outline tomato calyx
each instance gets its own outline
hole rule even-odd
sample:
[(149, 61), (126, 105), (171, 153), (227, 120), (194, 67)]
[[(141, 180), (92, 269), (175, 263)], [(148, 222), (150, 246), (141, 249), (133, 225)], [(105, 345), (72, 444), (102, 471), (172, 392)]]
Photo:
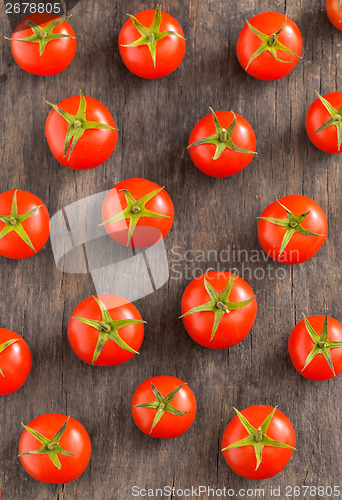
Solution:
[(286, 228), (286, 230), (282, 240), (281, 247), (278, 256), (282, 254), (292, 237), (296, 232), (306, 236), (314, 237), (323, 236), (323, 235), (312, 232), (304, 228), (301, 224), (306, 217), (310, 214), (310, 211), (296, 216), (286, 207), (278, 200), (277, 200), (280, 206), (285, 210), (287, 214), (286, 219), (281, 218), (263, 217), (258, 217), (258, 219), (264, 220), (273, 224)]
[(332, 341), (328, 339), (328, 315), (326, 315), (322, 331), (319, 335), (312, 326), (307, 318), (303, 313), (305, 325), (307, 331), (310, 337), (314, 344), (312, 349), (306, 359), (304, 367), (303, 366), (302, 373), (305, 369), (318, 354), (322, 354), (329, 365), (329, 366), (332, 371), (334, 376), (336, 376), (335, 370), (333, 364), (330, 350), (334, 348), (342, 347), (342, 342), (338, 342)]
[(155, 12), (154, 20), (149, 28), (143, 25), (137, 20), (135, 16), (128, 14), (134, 26), (142, 37), (129, 44), (121, 45), (123, 47), (129, 48), (142, 46), (143, 45), (147, 45), (151, 55), (153, 62), (154, 67), (156, 67), (156, 47), (158, 42), (164, 38), (168, 36), (176, 36), (180, 38), (184, 39), (184, 37), (178, 33), (174, 31), (168, 31), (160, 32), (161, 18), (161, 7), (158, 5)]
[(252, 62), (264, 52), (269, 52), (273, 57), (277, 61), (283, 63), (289, 63), (292, 61), (285, 61), (279, 58), (277, 54), (278, 51), (282, 51), (292, 55), (298, 58), (301, 57), (292, 51), (278, 40), (278, 36), (284, 28), (287, 21), (287, 16), (285, 15), (284, 21), (281, 27), (277, 31), (270, 35), (266, 35), (253, 26), (247, 20), (247, 25), (252, 32), (261, 40), (261, 44), (253, 54), (249, 60), (247, 65), (245, 69), (246, 71)]
[(330, 115), (330, 118), (314, 132), (314, 134), (318, 133), (323, 130), (331, 126), (335, 126), (337, 131), (338, 151), (340, 151), (342, 140), (342, 106), (338, 109), (334, 108), (328, 100), (323, 97), (316, 91), (314, 91)]
[(53, 33), (53, 29), (71, 17), (71, 16), (54, 20), (49, 23), (43, 28), (38, 25), (31, 20), (26, 20), (25, 24), (31, 28), (33, 32), (33, 34), (27, 37), (21, 38), (10, 38), (4, 37), (8, 40), (20, 41), (21, 42), (37, 43), (39, 46), (40, 57), (44, 52), (47, 44), (51, 41), (56, 39), (65, 38), (71, 38), (75, 39), (75, 37), (71, 35), (65, 34)]
[(295, 450), (294, 447), (282, 442), (274, 440), (267, 435), (267, 431), (277, 408), (277, 405), (266, 418), (262, 424), (257, 428), (253, 427), (246, 417), (235, 408), (234, 409), (241, 423), (248, 433), (247, 437), (237, 441), (222, 449), (222, 451), (228, 450), (230, 449), (248, 446), (252, 446), (254, 449), (256, 460), (256, 469), (257, 471), (262, 461), (262, 454), (265, 446), (283, 448)]
[(215, 289), (207, 280), (205, 274), (204, 279), (204, 285), (210, 299), (210, 301), (204, 304), (202, 304), (191, 309), (179, 317), (183, 318), (194, 313), (201, 312), (205, 312), (209, 311), (214, 313), (214, 320), (211, 335), (210, 342), (212, 341), (219, 325), (224, 315), (229, 313), (234, 310), (240, 309), (248, 305), (256, 297), (254, 296), (244, 301), (238, 302), (232, 302), (228, 300), (233, 287), (236, 274), (235, 270), (234, 273), (229, 280), (224, 290), (219, 294)]
[(82, 137), (86, 130), (93, 129), (101, 129), (118, 130), (115, 128), (103, 123), (86, 120), (86, 108), (87, 104), (83, 92), (80, 90), (80, 103), (76, 115), (73, 115), (63, 110), (56, 105), (46, 101), (60, 116), (66, 120), (69, 125), (65, 139), (64, 146), (64, 158), (67, 154), (69, 149), (68, 161), (70, 159), (72, 152), (77, 143)]
[(128, 189), (120, 189), (124, 194), (126, 200), (127, 206), (126, 208), (109, 219), (98, 225), (103, 226), (109, 224), (118, 222), (124, 220), (129, 219), (128, 236), (127, 247), (129, 245), (133, 236), (134, 231), (139, 220), (143, 217), (159, 217), (170, 218), (170, 216), (162, 214), (146, 209), (145, 205), (161, 191), (165, 188), (163, 187), (148, 193), (139, 199), (135, 199)]
[(110, 340), (116, 343), (122, 349), (138, 355), (139, 352), (130, 347), (120, 336), (119, 331), (121, 328), (135, 324), (142, 323), (146, 323), (145, 321), (136, 319), (131, 319), (113, 320), (110, 315), (108, 310), (104, 303), (99, 299), (93, 295), (93, 298), (100, 308), (102, 315), (102, 319), (99, 321), (86, 318), (74, 317), (72, 318), (96, 329), (99, 333), (93, 355), (92, 364), (94, 365), (100, 354), (106, 342)]
[(150, 431), (151, 434), (154, 428), (161, 419), (164, 413), (169, 413), (176, 416), (185, 416), (187, 412), (182, 412), (170, 404), (180, 390), (187, 383), (184, 383), (176, 388), (172, 391), (164, 398), (162, 395), (151, 381), (152, 390), (155, 397), (155, 401), (141, 404), (134, 407), (138, 408), (157, 409)]
[(36, 430), (29, 427), (23, 424), (21, 424), (27, 432), (28, 432), (39, 441), (42, 445), (41, 449), (27, 451), (20, 454), (19, 456), (28, 455), (47, 455), (51, 461), (58, 470), (61, 470), (62, 466), (60, 461), (58, 455), (77, 456), (62, 448), (59, 443), (65, 431), (70, 417), (68, 417), (61, 429), (50, 439), (49, 439), (40, 433)]
[(223, 128), (219, 122), (216, 114), (210, 106), (209, 108), (212, 114), (215, 126), (216, 133), (214, 135), (203, 138), (196, 141), (188, 146), (188, 150), (191, 147), (206, 144), (214, 144), (216, 147), (215, 153), (212, 159), (215, 160), (219, 158), (222, 154), (226, 148), (240, 153), (246, 153), (257, 154), (257, 152), (250, 151), (245, 149), (238, 146), (233, 142), (231, 137), (236, 126), (237, 119), (235, 114), (232, 110), (231, 112), (233, 115), (233, 121), (227, 129)]
[[(0, 354), (8, 347), (18, 341), (20, 339), (13, 339), (3, 342), (0, 346)], [(0, 366), (0, 374), (2, 377), (6, 377), (5, 376)]]
[(15, 190), (12, 201), (11, 211), (9, 215), (0, 215), (0, 221), (6, 224), (0, 232), (0, 239), (6, 236), (13, 231), (35, 252), (38, 252), (34, 247), (30, 238), (25, 230), (22, 225), (25, 221), (31, 217), (42, 205), (36, 207), (24, 213), (18, 214), (17, 207), (17, 190)]

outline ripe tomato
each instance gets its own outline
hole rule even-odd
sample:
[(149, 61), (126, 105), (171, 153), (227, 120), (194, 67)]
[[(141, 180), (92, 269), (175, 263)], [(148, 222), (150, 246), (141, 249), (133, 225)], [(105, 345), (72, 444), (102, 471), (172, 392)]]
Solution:
[(19, 444), (19, 455), (22, 464), (27, 473), (40, 482), (59, 484), (67, 483), (74, 480), (82, 474), (87, 467), (91, 456), (91, 444), (89, 436), (85, 428), (75, 419), (61, 414), (52, 413), (41, 415), (30, 422), (27, 426), (23, 424), (24, 430), (22, 433)]
[(177, 377), (169, 376), (156, 376), (146, 380), (138, 386), (133, 396), (131, 406), (132, 415), (135, 423), (141, 431), (150, 436), (160, 438), (174, 438), (184, 433), (191, 427), (196, 415), (196, 400), (193, 393), (187, 384)]
[(134, 16), (130, 15), (129, 18), (123, 26), (119, 35), (119, 48), (122, 59), (127, 68), (134, 74), (143, 78), (152, 79), (163, 77), (173, 72), (181, 63), (184, 57), (186, 45), (183, 31), (177, 20), (167, 13), (161, 10), (159, 5), (156, 10), (147, 10), (140, 12)]
[(302, 51), (302, 35), (297, 25), (289, 18), (280, 13), (274, 12), (263, 12), (251, 18), (242, 29), (238, 37), (236, 48), (238, 60), (247, 73), (256, 78), (263, 80), (274, 80), (282, 78), (291, 72), (297, 63)]
[(231, 469), (244, 478), (257, 480), (269, 478), (279, 473), (289, 461), (293, 453), (295, 444), (295, 432), (289, 419), (279, 410), (266, 405), (255, 405), (244, 409), (241, 413), (235, 409), (236, 415), (230, 422), (224, 432), (222, 440), (222, 449), (225, 460)]
[(328, 17), (331, 22), (337, 29), (342, 30), (342, 26), (341, 22), (342, 18), (342, 4), (341, 0), (326, 0), (326, 9)]
[(255, 319), (257, 310), (257, 302), (252, 288), (240, 277), (228, 272), (208, 272), (192, 280), (184, 291), (181, 303), (181, 309), (184, 325), (188, 333), (196, 342), (205, 347), (216, 349), (228, 348), (242, 341), (247, 335), (251, 329)]
[(0, 194), (0, 255), (14, 259), (26, 258), (34, 255), (43, 248), (48, 239), (50, 230), (49, 225), (49, 215), (46, 207), (40, 198), (29, 192), (18, 190), (10, 190)]
[(321, 315), (316, 315), (305, 318), (297, 324), (291, 333), (288, 344), (289, 354), (292, 362), (297, 371), (306, 378), (313, 380), (327, 380), (332, 378), (339, 374), (342, 370), (342, 325), (336, 320), (330, 317)]
[(16, 391), (24, 385), (31, 370), (32, 361), (30, 349), (24, 339), (13, 331), (4, 328), (0, 328), (0, 395), (5, 395), (10, 394)]
[(91, 169), (105, 162), (111, 155), (116, 147), (117, 137), (117, 132), (114, 120), (106, 106), (96, 99), (86, 96), (81, 92), (80, 97), (73, 96), (63, 100), (57, 105), (49, 103), (53, 108), (46, 121), (45, 131), (48, 144), (53, 155), (57, 161), (67, 167), (79, 170)]
[(101, 295), (87, 298), (77, 305), (70, 318), (68, 328), (68, 336), (71, 347), (77, 356), (85, 362), (98, 366), (115, 366), (126, 362), (136, 354), (142, 343), (144, 335), (144, 326), (140, 313), (132, 303), (121, 297), (113, 295)]
[(211, 108), (211, 114), (202, 119), (194, 128), (191, 133), (188, 146), (191, 158), (197, 168), (208, 175), (215, 177), (226, 177), (235, 174), (247, 166), (252, 160), (255, 153), (256, 141), (255, 135), (253, 129), (247, 120), (232, 111), (222, 111), (214, 112)]
[(330, 153), (341, 153), (342, 133), (341, 129), (342, 123), (342, 113), (341, 109), (342, 103), (342, 92), (332, 92), (321, 96), (316, 92), (318, 97), (310, 106), (307, 112), (305, 125), (308, 136), (310, 140), (316, 147), (325, 152)]
[(109, 192), (104, 201), (102, 208), (102, 224), (111, 238), (122, 245), (137, 248), (144, 248), (152, 246), (162, 240), (168, 233), (172, 226), (174, 218), (174, 207), (171, 199), (164, 189), (157, 184), (148, 180), (139, 178), (132, 178), (120, 182)]
[(270, 204), (263, 212), (259, 218), (258, 229), (258, 236), (259, 242), (266, 254), (270, 256), (275, 261), (287, 264), (298, 264), (306, 261), (314, 256), (325, 242), (328, 230), (327, 220), (324, 212), (320, 206), (313, 200), (303, 195), (288, 195)]
[(58, 74), (67, 68), (74, 58), (76, 51), (76, 39), (74, 31), (68, 22), (63, 18), (58, 17), (52, 14), (44, 13), (33, 13), (21, 20), (16, 27), (12, 35), (11, 42), (11, 48), (13, 56), (20, 67), (31, 74), (46, 76)]

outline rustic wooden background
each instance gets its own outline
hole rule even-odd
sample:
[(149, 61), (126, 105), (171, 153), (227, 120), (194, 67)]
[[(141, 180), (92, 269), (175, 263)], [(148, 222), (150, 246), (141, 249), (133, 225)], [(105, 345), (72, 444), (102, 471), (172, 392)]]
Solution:
[[(30, 190), (43, 199), (52, 215), (69, 203), (105, 189), (128, 177), (144, 177), (165, 186), (175, 203), (175, 223), (166, 241), (171, 268), (174, 264), (174, 247), (183, 254), (187, 250), (259, 249), (256, 233), (256, 218), (267, 204), (286, 194), (301, 193), (314, 198), (327, 213), (330, 228), (326, 244), (312, 261), (291, 268), (268, 262), (244, 263), (254, 271), (271, 265), (272, 275), (281, 267), (281, 279), (249, 279), (258, 299), (258, 315), (251, 333), (243, 342), (229, 350), (213, 351), (200, 347), (190, 339), (178, 318), (182, 293), (187, 284), (186, 269), (228, 266), (212, 260), (180, 263), (181, 279), (172, 270), (168, 284), (136, 304), (147, 324), (140, 356), (117, 368), (93, 368), (80, 361), (70, 349), (66, 334), (69, 315), (77, 303), (95, 292), (90, 275), (63, 274), (55, 266), (50, 243), (37, 255), (23, 262), (0, 258), (1, 279), (0, 324), (23, 335), (33, 352), (33, 369), (23, 389), (0, 400), (0, 474), (4, 499), (130, 500), (132, 486), (149, 487), (204, 485), (236, 488), (278, 485), (339, 485), (342, 459), (341, 408), (342, 376), (325, 383), (313, 383), (297, 375), (287, 355), (287, 339), (295, 323), (305, 314), (323, 314), (327, 307), (330, 315), (341, 321), (340, 283), (341, 239), (340, 157), (322, 153), (309, 143), (304, 126), (305, 113), (317, 89), (321, 94), (341, 89), (341, 33), (330, 24), (324, 9), (325, 0), (164, 0), (162, 7), (181, 21), (187, 40), (187, 54), (179, 70), (160, 81), (145, 81), (129, 73), (122, 63), (117, 46), (118, 33), (128, 14), (155, 7), (157, 2), (132, 0), (80, 0), (72, 9), (71, 23), (78, 37), (78, 50), (72, 65), (61, 75), (47, 78), (30, 75), (21, 70), (13, 60), (8, 41), (2, 40), (0, 82), (1, 136), (0, 191), (16, 188)], [(275, 478), (260, 483), (244, 480), (228, 469), (220, 450), (221, 435), (233, 414), (232, 405), (240, 409), (258, 403), (277, 405), (292, 420), (297, 436), (297, 449), (287, 467)], [(72, 171), (58, 164), (50, 152), (43, 133), (48, 110), (45, 99), (56, 102), (81, 90), (108, 105), (120, 129), (116, 151), (104, 165), (90, 171)], [(59, 486), (39, 484), (25, 473), (17, 456), (21, 424), (45, 412), (63, 412), (80, 420), (90, 433), (93, 449), (91, 463), (82, 477), (70, 484)], [(287, 13), (300, 27), (304, 40), (303, 58), (289, 76), (277, 82), (262, 82), (249, 77), (239, 65), (235, 52), (236, 38), (246, 19), (267, 9)], [(256, 130), (258, 155), (243, 172), (227, 179), (213, 179), (197, 171), (185, 149), (190, 132), (197, 121), (207, 114), (209, 105), (216, 109), (232, 109), (244, 116)], [(137, 385), (149, 376), (173, 374), (187, 381), (198, 399), (198, 413), (194, 425), (184, 436), (168, 441), (150, 439), (139, 431), (130, 416), (130, 400)], [(2, 34), (11, 35), (11, 23), (5, 12), (4, 2), (0, 5)], [(227, 265), (241, 269), (241, 263), (233, 259)]]

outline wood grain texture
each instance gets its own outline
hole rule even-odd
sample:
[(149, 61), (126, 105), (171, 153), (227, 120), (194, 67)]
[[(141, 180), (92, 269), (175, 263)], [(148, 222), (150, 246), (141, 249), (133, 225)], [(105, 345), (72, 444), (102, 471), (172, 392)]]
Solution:
[[(342, 250), (340, 228), (342, 214), (340, 157), (321, 153), (308, 140), (304, 126), (305, 112), (315, 97), (315, 88), (322, 94), (341, 89), (341, 33), (330, 25), (322, 1), (290, 0), (164, 0), (163, 7), (181, 22), (187, 41), (187, 54), (178, 71), (159, 81), (144, 81), (126, 71), (117, 48), (118, 34), (127, 14), (154, 7), (156, 2), (132, 0), (81, 0), (73, 7), (71, 23), (78, 37), (78, 48), (74, 62), (64, 73), (47, 79), (25, 73), (14, 63), (8, 42), (2, 41), (0, 80), (1, 138), (0, 191), (17, 188), (32, 191), (46, 203), (51, 215), (77, 199), (108, 189), (124, 178), (144, 177), (165, 186), (175, 205), (175, 224), (166, 240), (170, 266), (170, 281), (154, 294), (135, 302), (147, 323), (140, 356), (117, 368), (93, 368), (80, 361), (71, 351), (66, 334), (69, 315), (77, 303), (95, 292), (90, 275), (62, 274), (55, 266), (50, 243), (36, 256), (20, 263), (0, 258), (1, 285), (0, 324), (23, 335), (33, 352), (33, 369), (23, 389), (0, 400), (1, 425), (0, 471), (3, 499), (129, 500), (132, 486), (149, 487), (204, 485), (236, 488), (277, 485), (339, 485), (342, 456), (341, 405), (342, 376), (326, 383), (313, 383), (297, 375), (287, 354), (287, 338), (302, 314), (323, 314), (327, 307), (330, 315), (342, 321), (342, 310), (339, 296)], [(274, 198), (296, 193), (312, 197), (326, 211), (329, 223), (328, 240), (315, 258), (302, 265), (287, 267), (267, 262), (244, 263), (252, 269), (283, 268), (283, 280), (247, 278), (258, 297), (258, 315), (250, 336), (230, 350), (212, 351), (193, 343), (178, 318), (182, 293), (196, 268), (236, 267), (241, 271), (241, 261), (206, 258), (204, 262), (186, 261), (186, 250), (246, 249), (249, 253), (259, 248), (256, 233), (256, 218)], [(261, 484), (242, 479), (229, 470), (219, 449), (224, 428), (233, 416), (233, 405), (240, 409), (258, 403), (277, 405), (292, 420), (297, 436), (297, 449), (287, 467), (276, 477)], [(56, 102), (81, 90), (105, 103), (120, 127), (117, 147), (112, 157), (103, 165), (91, 171), (72, 171), (56, 163), (49, 150), (43, 133), (48, 110), (45, 100)], [(90, 466), (79, 480), (63, 486), (45, 485), (32, 480), (21, 467), (17, 454), (21, 425), (46, 412), (62, 412), (79, 419), (91, 434), (93, 453)], [(248, 76), (237, 63), (234, 44), (245, 20), (267, 9), (286, 13), (300, 26), (304, 40), (303, 58), (289, 76), (277, 82), (260, 82)], [(213, 179), (196, 170), (186, 150), (188, 137), (195, 123), (208, 113), (208, 105), (216, 109), (231, 109), (243, 115), (256, 130), (258, 155), (244, 171), (228, 179)], [(192, 428), (184, 436), (168, 441), (150, 439), (139, 431), (130, 416), (130, 401), (137, 384), (152, 375), (172, 374), (186, 380), (198, 399), (198, 415)], [(2, 33), (9, 35), (11, 28), (3, 3), (0, 7)], [(175, 268), (176, 252), (182, 253), (181, 261)], [(180, 280), (175, 269), (181, 270)]]

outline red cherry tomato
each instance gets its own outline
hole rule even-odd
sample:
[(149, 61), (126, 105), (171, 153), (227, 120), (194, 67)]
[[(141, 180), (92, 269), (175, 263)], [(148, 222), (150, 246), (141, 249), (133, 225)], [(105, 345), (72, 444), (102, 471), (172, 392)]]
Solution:
[[(328, 230), (327, 220), (324, 212), (320, 206), (313, 200), (303, 195), (288, 195), (270, 204), (262, 213), (258, 225), (258, 237), (260, 244), (267, 255), (276, 261), (287, 264), (296, 264), (304, 262), (313, 257), (325, 242)], [(276, 219), (273, 223), (266, 219)], [(286, 211), (289, 210), (291, 214)]]
[(342, 15), (342, 7), (339, 7), (339, 0), (326, 0), (326, 9), (328, 17), (331, 22), (337, 29), (342, 30), (342, 21), (341, 23)]
[[(330, 153), (341, 153), (342, 151), (341, 143), (339, 143), (337, 129), (341, 127), (342, 113), (339, 112), (340, 108), (342, 105), (342, 91), (325, 94), (322, 98), (318, 97), (310, 106), (307, 112), (305, 124), (307, 133), (310, 140), (316, 147), (325, 152)], [(321, 99), (327, 101), (327, 106), (332, 105), (331, 113), (324, 104)], [(318, 131), (322, 126), (325, 127), (326, 125), (330, 125)], [(333, 120), (334, 116), (336, 116), (338, 120)]]
[[(228, 272), (209, 272), (192, 280), (184, 291), (181, 304), (181, 309), (184, 325), (188, 333), (196, 342), (205, 347), (216, 349), (228, 348), (242, 341), (247, 335), (251, 329), (255, 319), (257, 310), (257, 305), (253, 290), (245, 280)], [(192, 309), (200, 307), (205, 310), (191, 313)], [(230, 286), (231, 290), (227, 298), (225, 292)]]
[(342, 370), (342, 324), (333, 318), (320, 315), (315, 315), (304, 319), (297, 324), (292, 331), (288, 343), (289, 354), (292, 362), (297, 371), (306, 378), (313, 380), (328, 380), (338, 375)]
[[(293, 69), (297, 63), (302, 51), (302, 35), (297, 25), (289, 18), (280, 13), (274, 12), (263, 12), (251, 18), (249, 22), (250, 26), (246, 23), (239, 34), (236, 47), (237, 56), (242, 68), (246, 70), (249, 75), (262, 80), (274, 80), (279, 79), (289, 74)], [(261, 47), (264, 42), (264, 50), (259, 56), (257, 51), (261, 51)], [(262, 34), (267, 35), (268, 39), (263, 42), (262, 38)], [(259, 36), (253, 32), (253, 28), (259, 32)]]
[(0, 255), (14, 259), (20, 259), (29, 257), (34, 255), (42, 249), (48, 240), (50, 230), (49, 225), (49, 215), (46, 207), (42, 200), (30, 192), (18, 190), (11, 190), (0, 194)]
[[(115, 149), (117, 140), (117, 135), (116, 126), (113, 118), (107, 107), (99, 101), (91, 97), (85, 96), (81, 92), (81, 96), (73, 96), (65, 99), (58, 104), (58, 108), (68, 113), (72, 116), (75, 126), (81, 124), (78, 128), (82, 129), (82, 121), (96, 122), (97, 126), (102, 123), (112, 129), (96, 128), (89, 128), (85, 129), (83, 134), (77, 141), (75, 145), (72, 144), (72, 140), (67, 141), (67, 147), (65, 146), (68, 129), (73, 129), (73, 126), (54, 109), (52, 109), (46, 121), (45, 131), (48, 144), (53, 155), (59, 163), (67, 167), (79, 170), (91, 169), (102, 164), (111, 156)], [(82, 105), (83, 98), (85, 99), (86, 109), (84, 115), (84, 119), (78, 120), (76, 116)], [(74, 127), (74, 132), (78, 129)]]
[[(147, 10), (140, 12), (126, 21), (121, 30), (119, 36), (119, 48), (122, 59), (127, 68), (134, 74), (143, 78), (152, 79), (163, 77), (173, 72), (181, 63), (184, 57), (186, 47), (183, 30), (177, 20), (167, 13), (163, 11), (162, 12), (159, 7), (155, 10)], [(134, 18), (144, 27), (149, 28), (154, 28), (153, 22), (156, 18), (156, 28), (151, 35), (153, 40), (161, 36), (157, 33), (174, 32), (175, 34), (166, 36), (158, 41), (155, 46), (155, 65), (153, 58), (153, 48), (151, 53), (149, 45), (145, 44), (138, 46), (125, 47), (125, 46), (136, 42), (142, 37), (134, 23), (137, 24)], [(148, 42), (148, 32), (145, 38), (142, 42)], [(161, 21), (159, 26), (159, 16), (161, 16)]]
[(0, 328), (0, 395), (5, 395), (13, 393), (22, 387), (26, 381), (31, 370), (32, 360), (30, 350), (27, 344), (23, 338), (14, 332), (4, 328)]
[(85, 362), (99, 366), (114, 366), (124, 363), (133, 357), (139, 349), (142, 343), (144, 335), (144, 327), (140, 313), (132, 303), (121, 297), (113, 295), (101, 295), (87, 298), (77, 305), (70, 317), (68, 328), (68, 336), (71, 347), (77, 356)]
[(161, 241), (168, 233), (172, 226), (174, 218), (174, 209), (172, 201), (170, 197), (164, 189), (157, 184), (148, 180), (139, 178), (133, 178), (122, 181), (112, 188), (105, 199), (102, 208), (102, 218), (104, 227), (111, 238), (122, 245), (137, 248), (144, 248), (149, 247)]
[[(31, 74), (46, 76), (58, 74), (66, 69), (72, 61), (76, 52), (76, 39), (74, 31), (67, 20), (55, 26), (50, 25), (51, 22), (63, 19), (52, 14), (44, 13), (33, 13), (21, 20), (16, 27), (12, 35), (11, 48), (13, 56), (20, 67)], [(33, 41), (18, 41), (16, 40), (34, 36), (34, 31), (32, 27), (28, 26), (27, 21), (35, 23), (41, 30), (45, 36), (37, 37), (37, 40), (44, 40), (45, 47)], [(44, 28), (51, 26), (51, 31), (50, 38), (55, 34), (68, 36), (61, 38), (49, 39)]]
[(191, 427), (196, 415), (196, 400), (194, 394), (186, 383), (177, 377), (167, 376), (156, 376), (146, 380), (138, 386), (133, 396), (131, 406), (132, 415), (135, 423), (141, 431), (150, 436), (160, 438), (174, 438), (184, 433)]
[[(34, 419), (26, 426), (21, 436), (19, 444), (19, 453), (21, 462), (26, 472), (36, 480), (47, 483), (60, 484), (67, 483), (74, 480), (82, 474), (87, 467), (91, 456), (91, 444), (89, 436), (85, 428), (75, 419), (61, 414), (51, 413), (42, 415)], [(40, 454), (33, 453), (41, 449)]]
[[(230, 421), (223, 434), (222, 443), (223, 455), (230, 468), (236, 473), (245, 478), (259, 480), (271, 477), (279, 473), (286, 465), (289, 461), (293, 453), (295, 444), (295, 432), (289, 419), (279, 410), (266, 405), (255, 405), (244, 409), (241, 413), (236, 411), (237, 415)], [(257, 458), (260, 447), (262, 448), (261, 457)], [(244, 420), (249, 429), (248, 431), (241, 421)], [(272, 446), (274, 441), (278, 442), (278, 446)], [(241, 440), (246, 440), (245, 443), (237, 443)]]
[[(251, 151), (255, 152), (256, 144), (256, 140), (254, 131), (249, 122), (241, 116), (230, 111), (219, 111), (214, 113), (222, 129), (215, 127), (214, 117), (211, 113), (198, 122), (192, 131), (189, 140), (189, 152), (192, 160), (198, 169), (208, 175), (215, 177), (228, 177), (240, 171), (250, 163), (254, 155)], [(226, 133), (226, 137), (221, 137), (225, 132), (229, 131), (229, 127), (234, 127), (228, 142)], [(203, 141), (205, 137), (211, 142), (196, 145), (196, 143)], [(212, 137), (217, 135), (216, 143), (212, 143)]]

